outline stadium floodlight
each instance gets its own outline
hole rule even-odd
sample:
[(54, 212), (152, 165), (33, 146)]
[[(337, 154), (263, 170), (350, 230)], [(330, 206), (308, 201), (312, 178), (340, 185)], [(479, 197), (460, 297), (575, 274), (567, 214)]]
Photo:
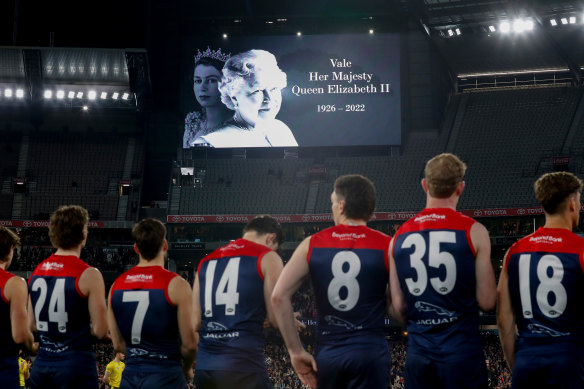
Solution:
[(58, 90), (56, 94), (56, 98), (59, 99), (63, 99), (65, 95), (65, 92), (62, 90)]
[(88, 106), (86, 105), (85, 105), (81, 108), (85, 111), (89, 110), (88, 109)]
[(20, 99), (24, 98), (24, 90), (22, 89), (17, 89), (16, 92), (16, 97)]
[(558, 23), (557, 23), (556, 19), (550, 19), (550, 22), (551, 26), (555, 27), (555, 25), (556, 27)]
[(119, 96), (119, 93), (118, 92), (114, 92), (112, 95), (112, 99), (117, 100)]
[(222, 33), (222, 36), (225, 40), (228, 36), (225, 32), (223, 35)]
[(575, 16), (571, 16), (570, 18), (569, 16), (569, 23), (571, 24), (575, 24), (576, 22), (576, 18)]
[(10, 98), (11, 98), (13, 94), (13, 90), (9, 88), (6, 88), (4, 92), (4, 96)]
[(508, 22), (501, 22), (499, 28), (502, 33), (509, 33), (511, 28), (510, 23)]
[(488, 27), (490, 32), (494, 32), (496, 31), (496, 27), (493, 25), (491, 25)]
[(373, 29), (369, 29), (369, 34), (374, 34), (374, 30)]
[(129, 97), (129, 93), (123, 93), (122, 98), (123, 100), (127, 100)]
[(95, 100), (97, 95), (96, 91), (92, 90), (88, 92), (88, 99), (91, 100)]
[(450, 29), (447, 31), (448, 35), (448, 36), (452, 37), (454, 35), (454, 31), (451, 29)]
[(534, 28), (534, 24), (533, 20), (529, 19), (525, 21), (524, 26), (525, 30), (530, 31), (532, 31)]
[(456, 35), (461, 35), (461, 32), (459, 28), (457, 28), (455, 29)]
[(76, 96), (79, 100), (80, 99), (83, 97), (83, 92), (77, 92)]
[(564, 25), (568, 24), (568, 19), (564, 17), (565, 18), (561, 18), (561, 23)]
[(75, 96), (75, 92), (73, 91), (69, 91), (67, 96), (69, 99), (73, 99)]
[(297, 36), (301, 36), (302, 34), (299, 30), (296, 34)]
[(102, 99), (106, 99), (107, 97), (107, 92), (101, 92), (100, 97)]
[(521, 19), (516, 19), (513, 23), (513, 28), (514, 32), (519, 33), (523, 32), (525, 28), (524, 24), (525, 22)]
[(52, 91), (50, 90), (45, 90), (44, 93), (44, 98), (47, 99), (51, 99), (52, 97)]

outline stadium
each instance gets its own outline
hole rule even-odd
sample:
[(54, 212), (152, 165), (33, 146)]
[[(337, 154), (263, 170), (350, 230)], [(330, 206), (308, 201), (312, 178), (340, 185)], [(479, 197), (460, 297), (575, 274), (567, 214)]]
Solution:
[[(49, 217), (60, 205), (79, 204), (89, 211), (89, 234), (80, 258), (101, 271), (107, 292), (118, 276), (138, 263), (131, 231), (138, 220), (152, 217), (165, 223), (168, 231), (168, 268), (193, 284), (201, 258), (241, 236), (243, 227), (257, 215), (270, 214), (282, 224), (285, 239), (278, 251), (285, 264), (303, 239), (332, 226), (331, 195), (336, 177), (348, 174), (363, 174), (375, 184), (377, 198), (374, 216), (367, 226), (393, 236), (401, 225), (424, 208), (426, 198), (421, 186), (426, 161), (441, 153), (453, 153), (467, 164), (466, 188), (458, 204), (459, 211), (486, 226), (491, 242), (492, 265), (498, 280), (506, 251), (514, 243), (545, 224), (544, 212), (534, 195), (533, 184), (542, 174), (565, 170), (581, 178), (584, 171), (584, 1), (425, 0), (286, 2), (250, 1), (213, 3), (157, 0), (102, 3), (101, 8), (89, 11), (72, 2), (28, 4), (14, 0), (2, 4), (3, 26), (0, 35), (0, 224), (17, 233), (23, 244), (8, 271), (29, 280), (36, 266), (54, 251), (48, 236)], [(208, 127), (214, 114), (197, 95), (196, 61), (205, 56), (220, 60), (255, 48), (269, 53), (277, 62), (278, 75), (283, 74), (281, 100), (272, 119), (293, 135), (288, 142), (278, 138), (214, 140)], [(496, 311), (481, 312), (480, 327), (491, 388), (510, 388), (512, 379), (498, 339)], [(292, 367), (283, 341), (277, 329), (265, 329), (265, 360), (273, 388), (303, 388)], [(392, 353), (391, 388), (403, 388), (407, 333), (393, 318), (385, 318), (385, 334)], [(310, 281), (306, 281), (292, 299), (306, 328), (300, 336), (309, 352), (315, 344), (316, 309)], [(100, 378), (114, 354), (110, 341), (94, 341)], [(189, 128), (205, 129), (204, 143), (187, 141)], [(580, 235), (584, 228), (581, 222), (573, 231)], [(222, 112), (232, 116), (237, 107)]]

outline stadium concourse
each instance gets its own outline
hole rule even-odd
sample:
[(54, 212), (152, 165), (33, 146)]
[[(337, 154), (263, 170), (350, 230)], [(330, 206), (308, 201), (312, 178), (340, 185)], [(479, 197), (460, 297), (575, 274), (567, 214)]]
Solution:
[[(361, 173), (375, 184), (377, 195), (375, 214), (367, 226), (393, 236), (404, 222), (424, 208), (425, 195), (420, 184), (426, 160), (443, 152), (455, 154), (467, 164), (466, 185), (457, 209), (486, 226), (490, 237), (492, 264), (498, 281), (508, 247), (545, 224), (544, 213), (534, 196), (533, 182), (543, 174), (561, 170), (584, 175), (584, 25), (581, 2), (565, 0), (532, 2), (435, 0), (366, 2), (328, 0), (320, 2), (169, 2), (165, 0), (109, 2), (106, 7), (79, 15), (75, 4), (27, 6), (16, 0), (8, 2), (0, 33), (0, 224), (17, 233), (22, 242), (8, 271), (28, 280), (39, 263), (54, 253), (48, 234), (49, 217), (60, 205), (79, 204), (89, 211), (89, 234), (80, 259), (102, 271), (107, 293), (118, 276), (139, 263), (130, 229), (143, 218), (155, 218), (167, 224), (169, 248), (167, 268), (193, 284), (198, 264), (207, 254), (240, 237), (244, 226), (256, 215), (271, 214), (281, 223), (285, 239), (278, 252), (286, 264), (303, 239), (332, 226), (331, 193), (337, 176)], [(254, 60), (252, 49), (261, 49), (276, 59), (268, 64), (278, 80), (266, 88), (253, 118), (231, 99), (256, 94), (256, 84), (243, 82), (220, 86), (223, 65), (230, 55)], [(490, 388), (511, 388), (512, 376), (499, 343), (495, 310), (480, 313), (480, 329)], [(265, 327), (265, 361), (273, 388), (303, 388), (278, 330)], [(239, 136), (259, 129), (261, 144), (270, 143), (270, 129), (289, 130), (297, 147), (223, 147), (194, 141), (220, 130)], [(403, 388), (408, 335), (393, 318), (386, 317), (384, 332), (392, 354), (391, 388)], [(306, 329), (299, 334), (306, 349), (314, 353), (317, 311), (310, 280), (305, 281), (291, 301)], [(99, 378), (115, 355), (110, 340), (93, 340)], [(253, 122), (264, 114), (271, 128)], [(584, 234), (583, 217), (574, 232)], [(235, 85), (248, 87), (234, 92)]]

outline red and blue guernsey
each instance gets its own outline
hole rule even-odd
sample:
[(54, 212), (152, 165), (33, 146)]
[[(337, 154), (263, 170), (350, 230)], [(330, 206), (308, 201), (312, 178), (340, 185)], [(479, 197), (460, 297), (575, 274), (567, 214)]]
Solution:
[(12, 335), (12, 329), (10, 315), (10, 305), (5, 296), (5, 286), (8, 280), (15, 276), (15, 275), (8, 272), (3, 269), (0, 269), (0, 293), (1, 297), (0, 304), (0, 360), (3, 360), (7, 358), (18, 358), (18, 346), (14, 342)]
[(479, 333), (479, 311), (476, 295), (475, 249), (471, 241), (470, 232), (472, 226), (476, 221), (449, 208), (427, 208), (401, 226), (394, 238), (393, 255), (396, 265), (397, 273), (407, 306), (408, 351), (419, 353), (435, 359), (448, 360), (452, 358), (459, 359), (465, 355), (476, 354), (478, 349), (482, 354), (482, 345)]
[(159, 266), (135, 266), (118, 277), (112, 286), (110, 298), (110, 302), (120, 332), (126, 343), (126, 368), (130, 370), (137, 367), (144, 366), (151, 370), (164, 370), (171, 366), (179, 366), (181, 358), (180, 349), (180, 339), (177, 314), (177, 306), (172, 303), (168, 294), (169, 283), (178, 275)]
[(40, 336), (39, 350), (37, 359), (49, 361), (53, 364), (59, 361), (68, 362), (74, 353), (85, 353), (94, 357), (91, 347), (92, 343), (90, 327), (90, 317), (88, 307), (88, 299), (79, 288), (79, 280), (82, 273), (90, 266), (75, 256), (52, 255), (37, 266), (29, 280), (29, 292), (36, 321), (36, 326)]
[(267, 247), (241, 238), (216, 250), (201, 260), (197, 269), (200, 285), (200, 299), (202, 319), (197, 357), (197, 369), (265, 373), (266, 369), (264, 353), (263, 324), (266, 317), (263, 276), (261, 262), (264, 255), (272, 250)]
[[(557, 355), (559, 348), (567, 347), (571, 344), (582, 346), (584, 342), (584, 311), (582, 307), (584, 300), (584, 239), (565, 229), (549, 228), (540, 228), (534, 233), (518, 241), (510, 248), (505, 266), (508, 272), (508, 287), (518, 329), (517, 351), (529, 352), (539, 349), (551, 355)], [(584, 356), (579, 354), (580, 359)]]
[(381, 339), (385, 344), (384, 333), (384, 321), (386, 309), (386, 291), (389, 275), (387, 255), (391, 237), (365, 226), (338, 225), (326, 229), (310, 237), (309, 251), (307, 256), (318, 315), (317, 322), (317, 341), (318, 345), (363, 342), (364, 338)]

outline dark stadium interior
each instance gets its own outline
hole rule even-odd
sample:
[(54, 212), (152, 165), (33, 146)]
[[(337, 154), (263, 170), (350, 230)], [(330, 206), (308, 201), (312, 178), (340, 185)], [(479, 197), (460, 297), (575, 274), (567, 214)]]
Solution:
[[(285, 243), (279, 252), (286, 262), (303, 238), (332, 225), (330, 195), (335, 178), (342, 174), (362, 173), (375, 183), (377, 194), (376, 218), (369, 225), (392, 236), (402, 223), (424, 207), (425, 195), (420, 186), (425, 161), (442, 151), (458, 155), (468, 166), (465, 191), (458, 208), (483, 223), (489, 231), (492, 247), (492, 262), (498, 277), (505, 251), (514, 242), (544, 224), (543, 213), (533, 194), (533, 181), (546, 172), (567, 170), (581, 177), (584, 172), (584, 1), (447, 0), (271, 1), (108, 0), (97, 3), (4, 0), (0, 7), (0, 224), (18, 230), (24, 244), (10, 270), (28, 279), (35, 266), (52, 252), (47, 235), (47, 218), (61, 204), (81, 204), (91, 213), (90, 237), (81, 257), (103, 272), (107, 290), (117, 276), (137, 262), (129, 229), (143, 217), (155, 217), (167, 223), (170, 245), (169, 268), (192, 282), (197, 263), (204, 255), (240, 236), (244, 225), (254, 214), (276, 214), (285, 230)], [(395, 34), (399, 37), (401, 122), (398, 126), (399, 144), (281, 148), (181, 149), (187, 107), (181, 97), (187, 90), (192, 103), (192, 56), (199, 47), (184, 48), (192, 39), (217, 45), (232, 38), (293, 36), (294, 35)], [(494, 311), (480, 316), (486, 358), (490, 360), (491, 388), (510, 388), (510, 375), (497, 339)], [(266, 353), (272, 381), (277, 388), (301, 388), (287, 359), (288, 355), (277, 331), (267, 333)], [(387, 338), (393, 350), (392, 387), (403, 388), (404, 336), (396, 322), (387, 320)], [(295, 306), (310, 329), (302, 339), (307, 345), (313, 342), (314, 303), (308, 283), (295, 295)], [(120, 99), (47, 98), (45, 90), (74, 89), (86, 94), (94, 86), (108, 95), (119, 93)], [(101, 370), (111, 357), (111, 344), (95, 344)], [(25, 89), (21, 101), (4, 90), (14, 86)], [(521, 19), (533, 24), (515, 32), (514, 21)], [(376, 119), (362, 114), (363, 128)], [(92, 62), (108, 65), (93, 70)], [(584, 233), (582, 220), (575, 233)]]

